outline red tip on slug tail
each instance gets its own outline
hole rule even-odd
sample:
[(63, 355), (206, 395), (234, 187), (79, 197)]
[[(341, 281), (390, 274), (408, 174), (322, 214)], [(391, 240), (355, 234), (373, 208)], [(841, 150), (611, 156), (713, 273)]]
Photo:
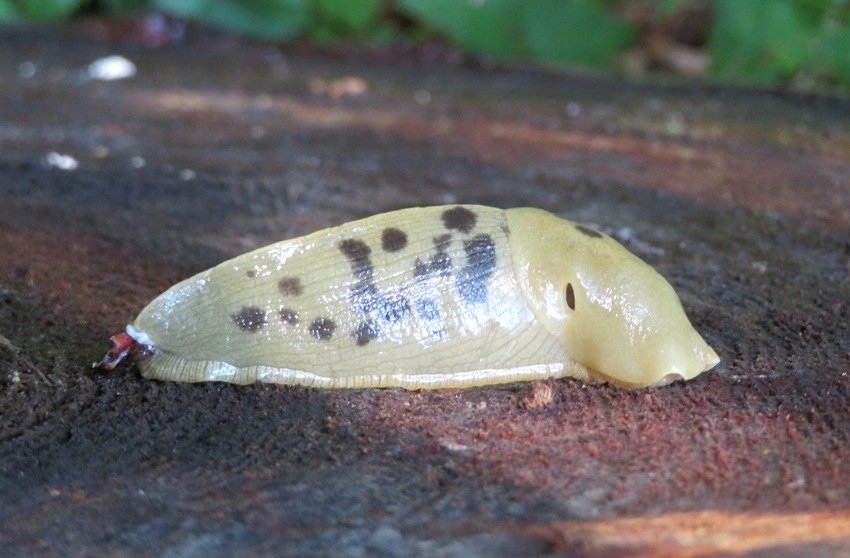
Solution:
[(124, 331), (111, 337), (110, 340), (113, 346), (99, 362), (93, 363), (92, 367), (106, 370), (110, 370), (114, 369), (116, 365), (122, 361), (136, 343), (134, 339)]

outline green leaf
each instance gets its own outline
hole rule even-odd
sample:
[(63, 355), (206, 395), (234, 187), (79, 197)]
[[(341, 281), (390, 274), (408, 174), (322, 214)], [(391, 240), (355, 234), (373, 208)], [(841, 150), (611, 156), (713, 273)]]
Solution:
[(305, 27), (308, 21), (307, 0), (154, 0), (154, 4), (157, 8), (175, 15), (203, 21), (207, 23), (260, 39), (275, 40), (288, 39), (300, 33)]
[(464, 51), (477, 53), (486, 52), (495, 56), (510, 57), (524, 54), (521, 39), (522, 0), (401, 0), (399, 7), (415, 19), (420, 19), (427, 25), (445, 34)]
[(821, 24), (825, 15), (836, 7), (837, 2), (834, 0), (791, 0), (790, 3), (794, 7), (795, 11), (800, 17), (804, 24), (812, 28), (817, 27)]
[(318, 11), (321, 18), (332, 22), (344, 30), (363, 30), (377, 21), (381, 8), (381, 0), (313, 0), (313, 6)]
[(137, 13), (146, 11), (151, 9), (151, 1), (147, 0), (99, 0), (99, 5), (103, 7), (106, 12), (112, 14), (129, 13)]
[(524, 30), (527, 47), (531, 55), (538, 59), (556, 62), (565, 62), (588, 65), (600, 65), (608, 61), (611, 56), (627, 47), (634, 40), (634, 31), (628, 23), (606, 12), (599, 2), (587, 0), (576, 0), (568, 2), (561, 0), (536, 0), (524, 4)]
[(20, 14), (26, 18), (43, 20), (50, 19), (66, 18), (76, 12), (84, 0), (26, 0), (18, 4), (18, 10)]
[(655, 18), (661, 20), (665, 19), (674, 13), (681, 5), (686, 3), (689, 0), (659, 0), (656, 9)]
[(400, 31), (397, 27), (387, 23), (382, 23), (377, 25), (374, 29), (372, 29), (369, 35), (369, 40), (376, 44), (388, 44), (398, 40), (400, 35)]
[(715, 0), (716, 17), (708, 38), (708, 48), (712, 55), (712, 69), (715, 75), (723, 79), (775, 83), (790, 76), (799, 69), (806, 56), (808, 43), (813, 31), (805, 26), (789, 0)]
[(810, 65), (818, 69), (823, 73), (846, 85), (850, 85), (850, 27), (845, 26), (831, 28), (821, 33), (818, 38), (813, 49), (813, 53)]
[(19, 15), (18, 11), (12, 3), (11, 0), (0, 0), (0, 23), (5, 23), (13, 21), (19, 19)]

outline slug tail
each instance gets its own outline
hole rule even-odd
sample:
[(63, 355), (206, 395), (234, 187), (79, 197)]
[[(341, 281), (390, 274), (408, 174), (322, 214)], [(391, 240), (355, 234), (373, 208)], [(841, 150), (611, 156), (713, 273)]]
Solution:
[(100, 361), (92, 364), (92, 368), (110, 371), (114, 369), (127, 355), (136, 344), (135, 339), (126, 333), (124, 331), (109, 338), (113, 346), (104, 356)]
[(159, 351), (154, 351), (151, 355), (137, 362), (144, 378), (156, 380), (194, 383), (208, 381), (220, 381), (242, 385), (253, 383), (258, 380), (256, 367), (239, 368), (222, 362), (188, 360)]

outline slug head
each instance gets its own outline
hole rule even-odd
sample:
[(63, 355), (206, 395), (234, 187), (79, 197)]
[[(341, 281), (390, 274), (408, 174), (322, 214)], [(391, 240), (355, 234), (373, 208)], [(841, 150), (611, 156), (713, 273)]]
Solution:
[(720, 360), (715, 352), (692, 327), (673, 288), (660, 274), (608, 236), (540, 210), (523, 208), (508, 211), (512, 253), (517, 276), (534, 313), (548, 331), (559, 337), (569, 357), (589, 370), (591, 377), (630, 387), (663, 385), (677, 379), (690, 379), (716, 365)]

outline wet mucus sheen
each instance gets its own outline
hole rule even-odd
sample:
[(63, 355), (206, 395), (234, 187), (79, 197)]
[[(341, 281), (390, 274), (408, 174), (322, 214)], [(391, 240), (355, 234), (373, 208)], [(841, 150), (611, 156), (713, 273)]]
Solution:
[[(549, 322), (558, 312), (579, 315), (584, 290), (575, 269), (558, 272), (552, 286), (560, 292), (559, 311), (553, 313), (535, 287), (540, 278), (528, 271), (527, 255), (540, 258), (538, 243), (546, 243), (544, 231), (551, 228), (550, 218), (566, 226), (568, 242), (547, 248), (544, 252), (584, 249), (588, 243), (599, 243), (602, 254), (613, 240), (592, 229), (565, 221), (539, 210), (502, 210), (478, 206), (414, 208), (380, 215), (277, 244), (243, 255), (180, 283), (152, 302), (127, 329), (137, 342), (148, 345), (148, 357), (138, 361), (145, 377), (186, 381), (222, 380), (238, 383), (261, 381), (332, 387), (399, 386), (413, 388), (459, 387), (553, 376), (572, 376), (587, 380), (612, 380), (631, 385), (657, 383), (668, 374), (696, 375), (673, 368), (649, 383), (640, 377), (633, 383), (574, 360), (563, 340), (562, 324)], [(517, 251), (528, 252), (517, 261)], [(542, 218), (542, 230), (533, 222)]]

